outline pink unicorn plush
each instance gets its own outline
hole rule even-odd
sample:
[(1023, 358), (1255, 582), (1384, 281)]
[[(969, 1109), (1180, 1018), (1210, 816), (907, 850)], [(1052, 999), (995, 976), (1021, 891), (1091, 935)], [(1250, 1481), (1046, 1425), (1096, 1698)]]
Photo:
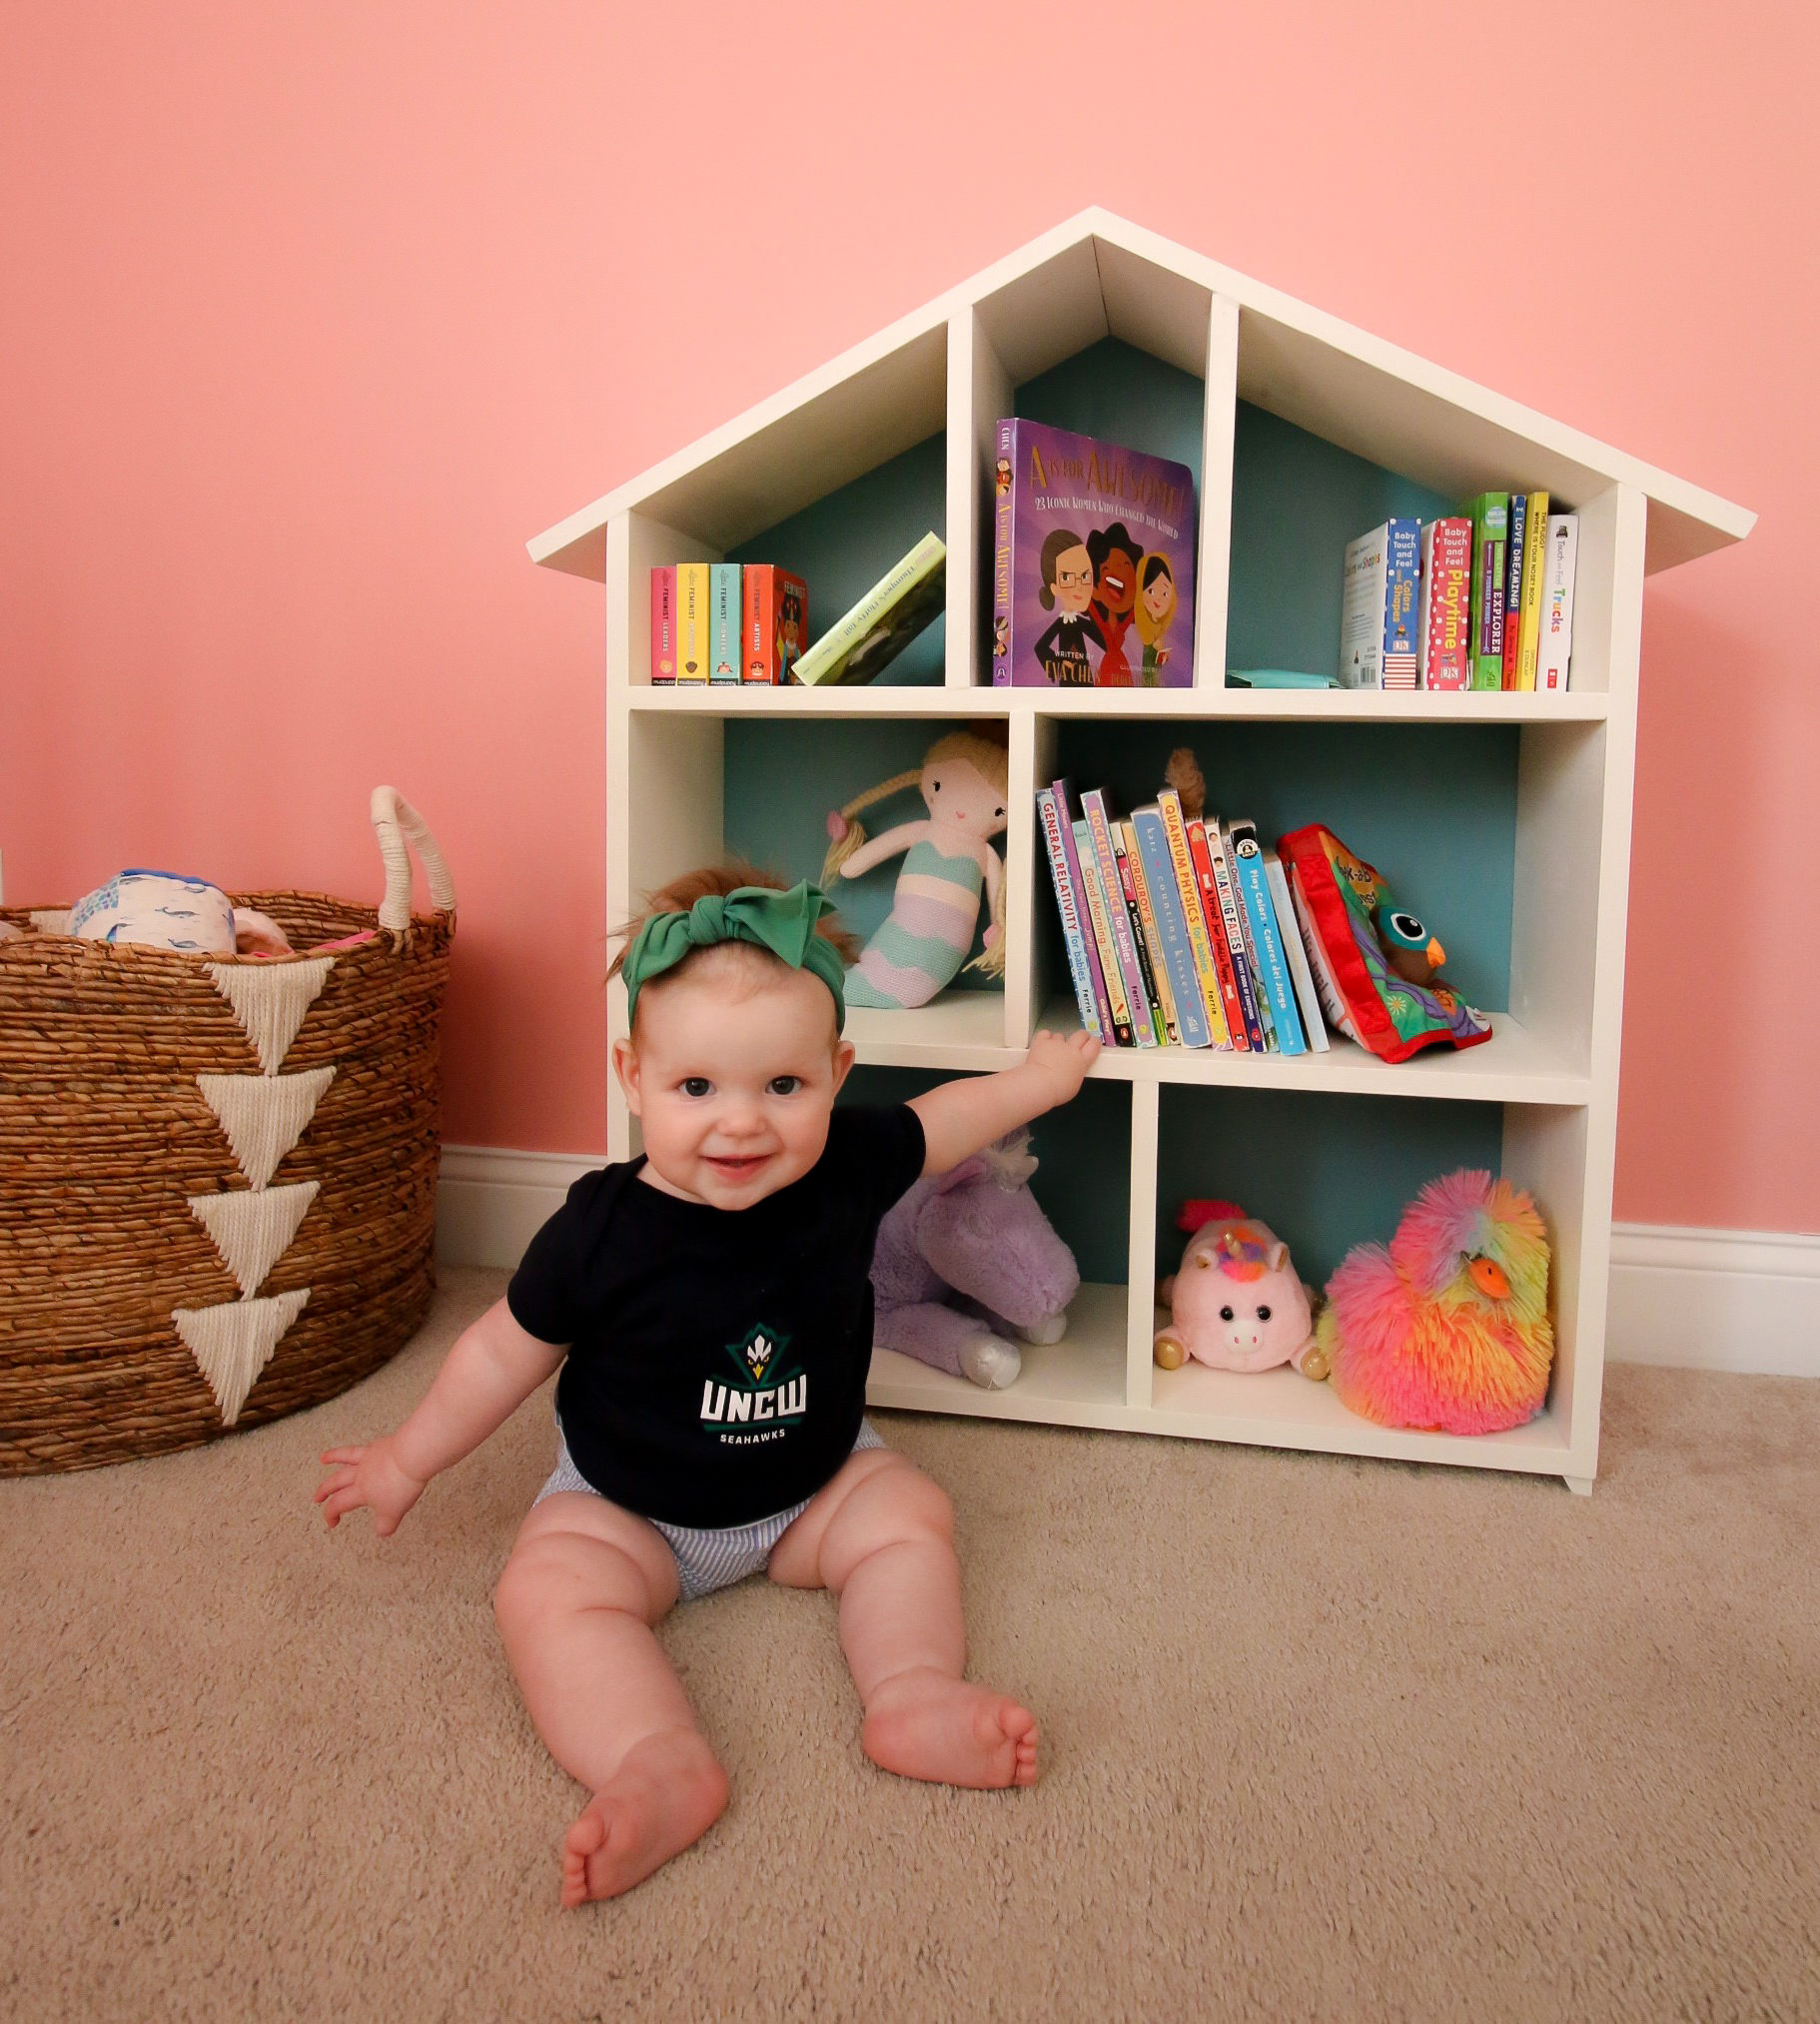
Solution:
[(1287, 1245), (1232, 1203), (1192, 1200), (1184, 1204), (1176, 1226), (1191, 1233), (1180, 1270), (1159, 1283), (1158, 1300), (1173, 1311), (1170, 1323), (1155, 1334), (1153, 1355), (1158, 1366), (1173, 1371), (1191, 1357), (1215, 1369), (1252, 1373), (1294, 1362), (1299, 1369), (1313, 1342), (1311, 1300), (1290, 1259)]
[(1066, 1310), (1081, 1284), (1074, 1255), (1053, 1229), (1027, 1186), (1038, 1162), (1028, 1151), (1028, 1133), (1017, 1132), (944, 1174), (923, 1178), (889, 1211), (879, 1229), (871, 1272), (875, 1301), (874, 1342), (988, 1389), (1004, 1389), (1022, 1370), (1014, 1335), (1036, 1345), (1056, 1342), (1066, 1330)]

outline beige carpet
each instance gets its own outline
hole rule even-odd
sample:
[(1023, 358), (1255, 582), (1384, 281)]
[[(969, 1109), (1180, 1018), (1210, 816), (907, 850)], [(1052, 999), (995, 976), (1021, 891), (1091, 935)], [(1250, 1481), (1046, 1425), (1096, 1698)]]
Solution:
[(543, 1755), (518, 1706), (489, 1621), (488, 1588), (553, 1447), (543, 1399), (433, 1491), (390, 1543), (355, 1520), (330, 1537), (310, 1507), (316, 1451), (393, 1425), (500, 1276), (452, 1273), (427, 1332), (388, 1371), (329, 1407), (195, 1454), (84, 1475), (0, 1484), (6, 1578), (0, 1613), (0, 2015), (10, 2020), (789, 2018), (1819, 2018), (1820, 1386), (1620, 1368), (1609, 1382), (1604, 1476), (1589, 1503), (1558, 1484), (1109, 1436), (881, 1415), (885, 1435), (950, 1488), (960, 1513), (976, 1671), (1026, 1696), (1044, 1721), (1046, 1779), (1033, 1793), (981, 1795), (908, 1785), (865, 1763), (828, 1599), (750, 1583), (677, 1613), (664, 1634), (733, 1777), (732, 1809), (704, 1842), (618, 1904), (559, 1914), (554, 1844), (580, 1798)]

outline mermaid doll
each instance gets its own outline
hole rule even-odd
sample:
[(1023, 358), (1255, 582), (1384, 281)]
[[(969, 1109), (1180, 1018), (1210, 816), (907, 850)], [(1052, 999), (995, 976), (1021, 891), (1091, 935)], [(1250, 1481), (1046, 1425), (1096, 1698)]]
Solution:
[[(990, 906), (984, 953), (973, 961), (989, 975), (1003, 974), (1002, 864), (989, 839), (1007, 827), (1008, 762), (1005, 747), (970, 731), (946, 735), (930, 749), (921, 767), (900, 774), (856, 797), (827, 818), (831, 844), (823, 870), (824, 886), (838, 875), (854, 879), (900, 851), (906, 854), (889, 915), (870, 939), (844, 984), (847, 1005), (904, 1009), (923, 1005), (954, 980), (972, 949), (983, 891)], [(914, 786), (920, 787), (928, 818), (901, 823), (869, 841), (855, 816), (869, 804)]]

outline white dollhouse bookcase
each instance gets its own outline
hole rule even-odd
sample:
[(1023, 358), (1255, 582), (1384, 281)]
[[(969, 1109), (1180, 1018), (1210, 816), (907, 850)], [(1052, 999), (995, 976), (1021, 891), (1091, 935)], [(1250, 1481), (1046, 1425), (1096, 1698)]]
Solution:
[[(1010, 739), (1006, 970), (1001, 986), (970, 977), (919, 1011), (853, 1011), (857, 1097), (888, 1101), (950, 1075), (1010, 1066), (1036, 1027), (1078, 1024), (1034, 815), (1034, 789), (1063, 772), (1130, 802), (1153, 795), (1173, 746), (1194, 746), (1222, 813), (1252, 813), (1267, 836), (1320, 819), (1384, 871), (1448, 944), (1447, 978), (1495, 1018), (1487, 1044), (1389, 1066), (1342, 1039), (1306, 1058), (1106, 1049), (1076, 1104), (1036, 1124), (1037, 1195), (1082, 1262), (1084, 1284), (1061, 1343), (1025, 1349), (1020, 1380), (994, 1393), (884, 1351), (875, 1355), (868, 1397), (877, 1406), (1558, 1475), (1583, 1492), (1596, 1476), (1608, 1269), (1643, 577), (1745, 537), (1753, 514), (1106, 213), (1086, 212), (536, 537), (533, 559), (607, 585), (607, 902), (614, 921), (667, 876), (735, 852), (794, 876), (819, 874), (828, 808), (909, 765), (947, 728), (993, 720)], [(1319, 1285), (1354, 1241), (1384, 1238), (1420, 1182), (1457, 1165), (1488, 1166), (1533, 1192), (1551, 1232), (1556, 1363), (1546, 1411), (1520, 1431), (1473, 1439), (1377, 1428), (1288, 1369), (1255, 1376), (1153, 1367), (1154, 1281), (1180, 1254), (1173, 1214), (1183, 1195), (1235, 1198), (1289, 1239), (1304, 1277)], [(1016, 413), (1188, 462), (1198, 478), (1199, 539), (1192, 687), (1166, 690), (992, 688), (988, 653), (993, 425)], [(1227, 667), (1333, 664), (1344, 542), (1391, 513), (1445, 510), (1481, 491), (1534, 489), (1580, 518), (1571, 687), (1556, 693), (1295, 691), (1228, 686)], [(948, 543), (946, 613), (871, 687), (817, 689), (649, 682), (649, 568), (686, 560), (778, 560), (810, 582), (812, 637), (930, 528)], [(889, 904), (892, 866), (837, 892), (848, 923), (868, 931)], [(609, 1158), (636, 1150), (616, 1086), (609, 1095)], [(624, 991), (613, 985), (608, 1026), (624, 1032)]]

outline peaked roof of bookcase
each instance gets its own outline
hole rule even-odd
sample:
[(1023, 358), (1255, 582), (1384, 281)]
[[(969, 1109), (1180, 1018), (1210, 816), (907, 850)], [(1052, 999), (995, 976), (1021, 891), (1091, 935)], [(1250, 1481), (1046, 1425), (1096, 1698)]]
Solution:
[(603, 580), (607, 521), (633, 508), (724, 551), (946, 426), (949, 317), (971, 305), (1014, 387), (1109, 334), (1203, 376), (1210, 300), (1217, 294), (1239, 305), (1239, 397), (1432, 490), (1464, 497), (1491, 484), (1542, 488), (1576, 502), (1621, 481), (1649, 498), (1646, 566), (1652, 573), (1745, 537), (1756, 514), (1096, 207), (1083, 212), (557, 523), (526, 543), (535, 562)]

